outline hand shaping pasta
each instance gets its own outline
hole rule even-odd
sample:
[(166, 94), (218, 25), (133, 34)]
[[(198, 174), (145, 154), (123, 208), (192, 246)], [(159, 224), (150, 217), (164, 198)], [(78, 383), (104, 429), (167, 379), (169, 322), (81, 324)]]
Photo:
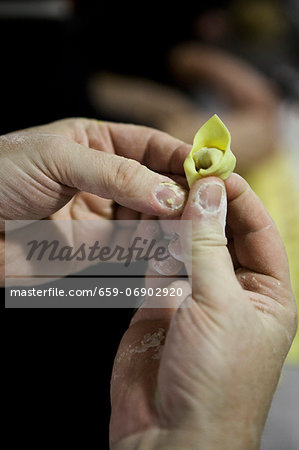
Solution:
[[(112, 380), (111, 450), (175, 450), (207, 449), (212, 450), (258, 450), (263, 428), (284, 360), (294, 337), (297, 325), (297, 313), (289, 279), (287, 258), (278, 231), (261, 202), (242, 178), (233, 173), (224, 183), (217, 178), (207, 177), (195, 182), (192, 186), (182, 219), (192, 219), (194, 226), (192, 244), (192, 299), (187, 299), (179, 308), (175, 307), (173, 298), (166, 299), (165, 309), (140, 309), (136, 314), (122, 340), (115, 361)], [(190, 295), (187, 282), (177, 281), (186, 290), (185, 295)], [(228, 245), (224, 233), (226, 204), (228, 208), (226, 233)], [(150, 342), (156, 345), (143, 345)], [(192, 307), (187, 307), (190, 300)]]
[(186, 191), (171, 178), (184, 181), (182, 162), (190, 150), (190, 146), (164, 133), (145, 127), (108, 123), (85, 119), (68, 119), (9, 134), (0, 137), (0, 171), (1, 179), (0, 204), (0, 279), (4, 277), (4, 233), (4, 220), (71, 219), (102, 219), (104, 228), (108, 219), (138, 219), (140, 212), (166, 218), (180, 215), (187, 196)]

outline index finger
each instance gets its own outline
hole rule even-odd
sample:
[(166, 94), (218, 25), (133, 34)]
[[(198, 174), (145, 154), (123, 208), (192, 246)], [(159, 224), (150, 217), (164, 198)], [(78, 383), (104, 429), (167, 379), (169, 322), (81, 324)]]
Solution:
[(115, 123), (83, 118), (73, 118), (58, 121), (45, 125), (25, 130), (29, 132), (33, 130), (54, 134), (62, 135), (82, 145), (98, 150), (116, 154), (131, 159), (135, 160), (146, 166), (153, 171), (170, 175), (184, 175), (183, 162), (191, 150), (191, 146), (178, 139), (173, 137), (166, 133), (149, 127), (129, 124)]
[(262, 202), (252, 190), (246, 181), (234, 172), (225, 182), (227, 193), (228, 205), (227, 224), (232, 232), (236, 256), (241, 266), (255, 272), (273, 277), (281, 281), (289, 283), (289, 272), (287, 256), (285, 249), (278, 231), (273, 220), (270, 216)]
[(142, 126), (111, 123), (103, 123), (109, 130), (115, 151), (118, 155), (137, 160), (152, 170), (162, 173), (184, 175), (184, 171), (183, 164), (185, 159), (191, 150), (191, 146), (161, 131)]

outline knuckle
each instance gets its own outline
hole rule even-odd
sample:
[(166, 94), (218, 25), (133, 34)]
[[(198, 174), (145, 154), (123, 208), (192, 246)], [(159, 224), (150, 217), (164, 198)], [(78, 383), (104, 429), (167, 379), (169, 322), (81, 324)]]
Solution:
[(89, 122), (89, 119), (82, 117), (73, 117), (69, 118), (63, 119), (57, 122), (58, 123), (62, 124), (61, 125), (73, 128), (80, 128), (85, 125)]
[(118, 190), (121, 191), (125, 190), (127, 194), (136, 192), (136, 183), (134, 182), (139, 171), (140, 171), (141, 165), (140, 163), (134, 160), (123, 158), (120, 162), (116, 171), (115, 176), (115, 184)]
[(33, 137), (36, 142), (40, 146), (41, 150), (54, 150), (60, 147), (62, 142), (64, 142), (66, 138), (63, 136), (58, 134), (52, 133), (48, 133), (37, 132)]
[(222, 230), (220, 228), (218, 233), (214, 232), (213, 235), (210, 230), (207, 230), (198, 228), (193, 232), (192, 239), (193, 248), (198, 250), (198, 251), (202, 250), (204, 251), (208, 249), (215, 249), (225, 247), (227, 244), (227, 238), (222, 234)]

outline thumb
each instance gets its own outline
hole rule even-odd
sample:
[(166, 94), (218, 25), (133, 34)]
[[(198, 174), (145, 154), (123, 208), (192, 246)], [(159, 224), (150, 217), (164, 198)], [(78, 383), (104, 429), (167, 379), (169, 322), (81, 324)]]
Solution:
[(229, 252), (226, 246), (227, 242), (225, 235), (225, 226), (227, 207), (227, 201), (224, 183), (219, 178), (211, 177), (207, 177), (193, 184), (189, 196), (182, 218), (186, 220), (192, 220), (192, 239), (185, 243), (185, 247), (192, 260), (192, 294), (195, 301), (211, 304), (215, 304), (215, 302), (222, 302), (226, 293), (230, 295), (232, 290), (241, 289), (236, 280), (232, 262)]
[(60, 182), (68, 186), (106, 198), (114, 200), (121, 205), (143, 213), (160, 216), (176, 216), (181, 214), (187, 195), (187, 191), (169, 178), (152, 171), (135, 160), (130, 159), (113, 154), (88, 148), (76, 143), (70, 142), (63, 149), (59, 148), (58, 159), (61, 165), (57, 171), (57, 176)]

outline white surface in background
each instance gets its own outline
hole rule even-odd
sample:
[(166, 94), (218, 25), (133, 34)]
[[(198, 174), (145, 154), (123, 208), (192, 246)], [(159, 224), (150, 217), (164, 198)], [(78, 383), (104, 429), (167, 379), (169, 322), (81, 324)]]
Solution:
[(261, 450), (299, 450), (299, 366), (285, 366), (283, 369), (281, 378), (276, 392), (274, 396), (272, 404), (263, 434)]
[[(276, 392), (274, 396), (270, 411), (263, 434), (261, 450), (299, 450), (299, 367), (286, 365), (283, 369), (281, 378)], [(289, 160), (290, 173), (293, 173), (293, 177), (297, 185), (299, 193), (299, 105), (295, 104), (283, 103), (280, 108), (279, 115), (279, 122), (281, 141), (279, 149)]]

